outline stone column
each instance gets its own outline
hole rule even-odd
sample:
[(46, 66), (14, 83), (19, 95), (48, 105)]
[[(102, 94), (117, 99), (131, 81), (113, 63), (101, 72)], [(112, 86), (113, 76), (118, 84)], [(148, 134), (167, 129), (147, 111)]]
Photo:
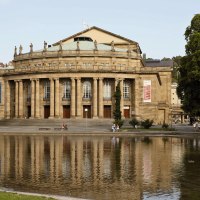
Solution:
[(15, 81), (15, 118), (18, 118), (19, 116), (19, 103), (18, 99), (19, 95), (19, 82), (17, 81)]
[(75, 79), (73, 78), (71, 78), (71, 117), (74, 118), (75, 118)]
[(134, 108), (135, 117), (138, 119), (139, 119), (139, 110), (140, 96), (140, 85), (139, 81), (140, 81), (139, 77), (135, 77), (134, 86), (134, 105), (135, 103)]
[(121, 79), (120, 82), (120, 86), (121, 96), (120, 109), (121, 113), (121, 117), (124, 118), (124, 103), (123, 90), (123, 79)]
[(97, 78), (93, 78), (93, 118), (97, 118)]
[(48, 118), (54, 118), (54, 80), (52, 77), (50, 80), (50, 117)]
[(55, 91), (56, 89), (55, 94), (55, 114), (56, 118), (59, 118), (60, 116), (60, 108), (59, 110), (60, 106), (59, 98), (60, 100), (59, 95), (59, 78), (56, 78), (55, 81)]
[(36, 116), (34, 117), (39, 118), (40, 118), (40, 90), (39, 86), (40, 88), (40, 83), (39, 79), (36, 79), (36, 98), (35, 105), (36, 109), (35, 107), (36, 111)]
[(19, 118), (23, 118), (24, 117), (23, 114), (24, 116), (23, 109), (23, 82), (21, 79), (19, 82)]
[(77, 118), (81, 118), (81, 114), (82, 102), (82, 96), (81, 93), (82, 95), (81, 88), (81, 78), (77, 78)]
[(32, 78), (31, 83), (31, 118), (34, 118), (35, 116), (35, 82)]
[(7, 91), (6, 96), (6, 119), (10, 119), (11, 115), (10, 117), (10, 84), (8, 80), (6, 83), (6, 93)]
[(103, 78), (99, 78), (99, 118), (103, 118), (103, 109), (104, 111), (103, 104)]

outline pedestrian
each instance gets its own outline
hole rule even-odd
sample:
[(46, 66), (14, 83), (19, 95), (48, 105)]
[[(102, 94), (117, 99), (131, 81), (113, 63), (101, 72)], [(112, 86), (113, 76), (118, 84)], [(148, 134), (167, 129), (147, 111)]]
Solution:
[(119, 125), (117, 123), (116, 130), (118, 133), (119, 131)]
[(116, 127), (114, 123), (112, 126), (112, 132), (115, 132)]

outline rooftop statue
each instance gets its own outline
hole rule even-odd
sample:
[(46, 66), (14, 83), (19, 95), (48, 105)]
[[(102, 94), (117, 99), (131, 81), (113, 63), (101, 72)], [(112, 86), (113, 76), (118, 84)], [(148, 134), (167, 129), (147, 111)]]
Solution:
[(48, 42), (44, 41), (44, 51), (48, 50), (47, 49), (47, 43)]
[(79, 41), (77, 41), (77, 50), (80, 50), (79, 43)]
[(131, 47), (129, 42), (128, 47), (128, 48), (127, 52), (130, 53), (131, 51)]
[(94, 50), (98, 50), (97, 45), (97, 41), (95, 39), (94, 44)]
[(111, 44), (111, 51), (115, 51), (114, 45), (114, 41), (112, 41)]
[(59, 51), (62, 51), (62, 39), (59, 43)]
[(34, 52), (33, 51), (33, 44), (31, 42), (30, 47), (30, 53)]
[(15, 45), (14, 53), (14, 57), (17, 56), (17, 47)]
[(23, 47), (21, 46), (23, 45), (20, 45), (19, 50), (19, 54), (22, 54)]

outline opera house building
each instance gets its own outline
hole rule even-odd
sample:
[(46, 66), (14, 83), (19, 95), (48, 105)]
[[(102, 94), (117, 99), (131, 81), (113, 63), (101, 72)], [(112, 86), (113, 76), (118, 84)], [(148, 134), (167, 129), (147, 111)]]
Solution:
[(120, 106), (123, 118), (130, 118), (135, 117), (139, 119), (153, 119), (155, 123), (160, 124), (164, 122), (169, 123), (171, 108), (171, 66), (163, 61), (153, 62), (145, 62), (142, 57), (142, 52), (138, 43), (134, 41), (113, 33), (107, 31), (97, 27), (92, 27), (83, 31), (61, 40), (51, 45), (45, 42), (41, 46), (41, 50), (35, 50), (31, 43), (29, 52), (23, 52), (23, 47), (15, 48), (12, 64), (13, 67), (0, 69), (0, 119), (23, 118), (37, 119), (50, 118), (94, 118), (98, 119), (103, 118), (113, 118), (113, 112), (115, 105), (115, 99), (114, 95), (116, 88), (119, 83), (121, 92), (121, 102)]

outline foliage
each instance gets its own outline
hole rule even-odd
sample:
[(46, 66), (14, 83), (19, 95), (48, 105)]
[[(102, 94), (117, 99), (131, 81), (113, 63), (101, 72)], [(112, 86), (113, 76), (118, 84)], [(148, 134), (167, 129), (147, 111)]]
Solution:
[(162, 128), (167, 129), (168, 129), (169, 125), (165, 123), (163, 123), (162, 126)]
[(134, 129), (138, 124), (139, 126), (139, 121), (135, 118), (133, 118), (130, 122), (129, 120), (129, 124), (133, 126)]
[(121, 113), (120, 108), (121, 94), (119, 82), (116, 87), (116, 90), (114, 95), (115, 99), (115, 109), (113, 113), (115, 121), (121, 120)]
[(117, 120), (116, 121), (115, 119), (114, 124), (119, 125), (119, 128), (123, 126), (124, 120), (120, 119)]
[(170, 61), (171, 59), (172, 58), (167, 58), (165, 57), (160, 60), (162, 61)]
[(182, 105), (183, 110), (192, 116), (200, 116), (200, 14), (196, 14), (193, 18), (190, 26), (188, 26), (185, 32), (185, 38), (187, 42), (186, 46), (185, 47), (186, 52), (186, 56), (182, 57), (181, 60), (181, 68), (180, 66), (179, 71), (180, 77), (179, 75), (178, 82), (177, 93), (179, 97), (182, 101), (183, 103), (183, 107)]
[(181, 58), (183, 57), (179, 56), (176, 56), (172, 58), (173, 62), (173, 67), (172, 76), (172, 80), (173, 82), (177, 82), (179, 75), (179, 70), (181, 66)]
[(152, 126), (153, 122), (153, 120), (147, 119), (141, 122), (141, 126), (146, 129), (148, 129)]

